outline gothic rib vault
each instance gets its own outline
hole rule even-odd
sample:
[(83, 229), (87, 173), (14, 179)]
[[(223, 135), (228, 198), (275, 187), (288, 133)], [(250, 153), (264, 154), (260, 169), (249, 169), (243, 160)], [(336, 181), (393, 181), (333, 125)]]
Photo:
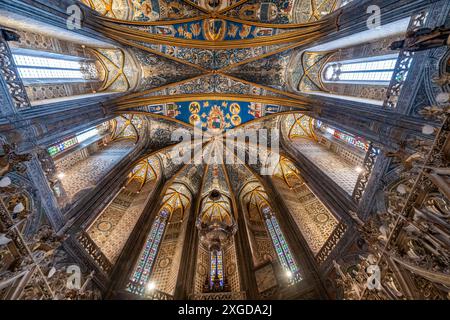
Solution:
[[(383, 10), (388, 10), (385, 36), (366, 29), (365, 4), (333, 0), (87, 0), (77, 1), (65, 0), (58, 4), (53, 1), (36, 1), (55, 21), (21, 11), (22, 1), (0, 2), (7, 14), (0, 12), (5, 33), (1, 34), (5, 60), (11, 61), (17, 77), (10, 115), (12, 126), (1, 123), (3, 145), (17, 144), (3, 151), (17, 167), (7, 170), (15, 187), (26, 187), (22, 194), (1, 188), (5, 225), (14, 226), (19, 246), (34, 259), (44, 259), (34, 270), (27, 292), (8, 291), (16, 285), (10, 280), (26, 269), (4, 263), (0, 280), (6, 298), (61, 297), (135, 299), (223, 299), (412, 298), (412, 284), (423, 279), (432, 283), (435, 297), (446, 296), (437, 279), (395, 253), (389, 261), (373, 252), (367, 230), (379, 212), (389, 212), (392, 202), (384, 192), (397, 192), (400, 184), (412, 192), (401, 169), (403, 152), (415, 156), (415, 149), (439, 143), (439, 134), (446, 134), (446, 116), (434, 114), (431, 123), (426, 105), (434, 103), (431, 93), (448, 92), (448, 82), (439, 87), (429, 79), (446, 74), (447, 46), (430, 53), (440, 64), (417, 86), (418, 64), (431, 58), (423, 53), (415, 54), (412, 64), (408, 52), (389, 49), (390, 43), (405, 37), (405, 32), (426, 23), (433, 28), (449, 16), (438, 12), (439, 2), (375, 0)], [(33, 81), (27, 77), (18, 57), (42, 51), (41, 58), (79, 60), (84, 83)], [(355, 287), (364, 281), (348, 275), (365, 263), (372, 264), (375, 255), (383, 269), (385, 291), (374, 293)], [(80, 265), (90, 293), (55, 289), (69, 263)], [(384, 64), (373, 71), (389, 79), (345, 81), (346, 65), (364, 63), (374, 66), (378, 60)], [(59, 37), (67, 6), (75, 4), (82, 14), (83, 26)], [(27, 212), (41, 211), (40, 216), (15, 227), (19, 201)], [(435, 195), (430, 203), (447, 213), (448, 200)], [(30, 154), (31, 163), (23, 170), (13, 153)], [(428, 136), (423, 131), (424, 124), (438, 128), (443, 121), (443, 129)], [(408, 276), (391, 275), (395, 267), (407, 271)], [(52, 243), (51, 254), (39, 247), (43, 243)], [(415, 101), (406, 101), (407, 90), (414, 91)], [(57, 276), (41, 280), (54, 267)], [(33, 239), (38, 243), (30, 248), (23, 239)], [(364, 34), (369, 40), (351, 38), (356, 34)], [(382, 241), (388, 231), (379, 226)], [(42, 33), (30, 29), (41, 25)], [(45, 288), (35, 293), (33, 287)]]

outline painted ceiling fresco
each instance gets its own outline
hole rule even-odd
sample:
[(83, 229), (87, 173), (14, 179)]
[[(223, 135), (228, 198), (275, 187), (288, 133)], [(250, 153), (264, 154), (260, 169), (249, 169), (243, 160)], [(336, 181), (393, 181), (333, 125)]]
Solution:
[(339, 0), (250, 0), (236, 6), (241, 1), (237, 0), (193, 0), (189, 2), (181, 0), (80, 0), (85, 4), (95, 10), (103, 16), (119, 20), (138, 21), (144, 22), (174, 20), (197, 17), (200, 15), (210, 12), (223, 13), (226, 17), (255, 22), (279, 24), (294, 23), (306, 23), (316, 21), (325, 15), (335, 10)]
[[(116, 103), (120, 113), (129, 114), (119, 121), (128, 124), (131, 113), (135, 115), (133, 119), (147, 119), (146, 156), (135, 168), (135, 177), (141, 182), (156, 175), (146, 159), (160, 159), (162, 175), (176, 184), (192, 187), (192, 191), (200, 191), (202, 199), (206, 199), (203, 205), (208, 217), (219, 216), (223, 219), (231, 210), (231, 203), (227, 202), (232, 192), (239, 192), (239, 188), (255, 178), (267, 163), (271, 150), (266, 158), (259, 159), (255, 164), (247, 165), (245, 161), (257, 146), (242, 142), (233, 150), (224, 149), (237, 163), (231, 164), (220, 163), (215, 165), (195, 164), (184, 165), (174, 162), (175, 157), (195, 149), (189, 144), (181, 145), (171, 139), (172, 132), (181, 128), (192, 133), (195, 126), (212, 135), (200, 145), (202, 152), (215, 153), (221, 143), (213, 139), (238, 128), (251, 129), (267, 129), (278, 128), (284, 119), (294, 135), (305, 130), (313, 136), (311, 118), (298, 114), (289, 118), (281, 117), (286, 113), (303, 111), (302, 97), (295, 94), (301, 79), (314, 81), (311, 74), (317, 71), (321, 56), (305, 55), (295, 60), (303, 51), (305, 46), (313, 42), (336, 24), (322, 17), (335, 10), (336, 0), (94, 0), (82, 0), (98, 12), (97, 21), (102, 32), (123, 45), (126, 61), (130, 61), (124, 76), (120, 73), (121, 61), (119, 56), (107, 55), (104, 64), (113, 65), (107, 76), (110, 81), (116, 77), (122, 84), (122, 91), (128, 91)], [(207, 200), (208, 195), (214, 188), (222, 191), (223, 200)], [(288, 74), (297, 74), (297, 83), (291, 85), (292, 79)], [(133, 85), (124, 86), (124, 80), (133, 81)], [(131, 135), (133, 127), (131, 122), (127, 132)]]
[(244, 20), (267, 23), (281, 24), (292, 23), (306, 23), (319, 20), (321, 17), (333, 11), (336, 7), (338, 0), (266, 0), (262, 1), (258, 0), (251, 0), (227, 12), (227, 16), (237, 18)]
[(179, 19), (197, 16), (202, 12), (181, 0), (80, 0), (84, 3), (105, 17), (121, 20), (136, 21), (149, 22), (147, 21), (170, 20)]
[(238, 18), (244, 20), (263, 22), (280, 23), (280, 24), (292, 22), (293, 21), (292, 14), (293, 7), (295, 0), (267, 0), (263, 2), (256, 0), (251, 0), (229, 11), (227, 15)]
[(324, 66), (333, 54), (333, 52), (310, 52), (306, 51), (301, 53), (299, 58), (296, 59), (296, 64), (302, 66), (296, 69), (296, 72), (291, 74), (294, 79), (290, 82), (294, 84), (298, 84), (298, 91), (302, 92), (315, 91), (326, 91), (322, 82), (321, 74)]
[(135, 29), (155, 34), (167, 36), (172, 36), (177, 38), (193, 40), (207, 40), (212, 41), (235, 40), (251, 39), (261, 37), (272, 36), (282, 31), (278, 29), (272, 28), (258, 27), (237, 22), (232, 22), (220, 19), (207, 19), (203, 20), (183, 23), (159, 26), (134, 27)]
[(254, 84), (246, 83), (240, 81), (234, 78), (232, 80), (229, 76), (220, 74), (207, 74), (194, 79), (186, 81), (181, 84), (171, 86), (165, 89), (157, 90), (142, 96), (145, 97), (167, 95), (195, 94), (208, 93), (223, 93), (248, 95), (281, 96), (281, 95), (268, 91)]
[(244, 80), (278, 89), (286, 89), (286, 78), (287, 66), (293, 50), (289, 50), (284, 52), (261, 59), (244, 64), (231, 69), (227, 73), (231, 75)]
[(249, 59), (255, 58), (274, 51), (283, 47), (285, 45), (275, 45), (237, 49), (225, 49), (215, 50), (196, 48), (180, 47), (164, 45), (143, 43), (144, 42), (135, 42), (140, 45), (181, 60), (198, 65), (203, 68), (217, 70), (239, 63), (244, 62)]
[(234, 128), (250, 121), (264, 117), (264, 116), (290, 110), (293, 109), (274, 105), (267, 105), (259, 103), (249, 102), (238, 102), (218, 100), (199, 100), (199, 101), (172, 103), (158, 105), (144, 106), (138, 110), (155, 114), (162, 115), (199, 127), (206, 131), (218, 131), (222, 132)]

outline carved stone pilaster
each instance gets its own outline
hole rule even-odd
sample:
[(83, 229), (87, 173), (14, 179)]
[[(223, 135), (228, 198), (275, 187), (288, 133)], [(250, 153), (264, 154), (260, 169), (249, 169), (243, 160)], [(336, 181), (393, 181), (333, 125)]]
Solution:
[(363, 166), (363, 170), (360, 174), (356, 183), (353, 193), (352, 197), (354, 201), (359, 202), (362, 198), (372, 173), (377, 158), (379, 154), (380, 150), (376, 148), (371, 144), (364, 160)]
[[(196, 206), (192, 205), (189, 210), (189, 214), (183, 247), (177, 281), (174, 294), (174, 299), (179, 300), (187, 299), (190, 296), (195, 285), (194, 281), (195, 277), (197, 256), (197, 250), (199, 241), (198, 236), (198, 231), (195, 224), (196, 218)], [(198, 201), (201, 200), (199, 196)]]
[[(2, 109), (0, 112), (4, 115), (12, 114), (19, 110), (30, 108), (30, 103), (24, 86), (20, 77), (16, 66), (10, 49), (8, 43), (3, 36), (2, 31), (0, 33), (0, 73), (6, 85), (6, 88), (9, 94), (9, 100), (13, 103), (8, 109), (8, 104), (2, 105)], [(1, 31), (4, 29), (0, 29)]]
[(64, 224), (64, 219), (56, 201), (53, 191), (49, 186), (47, 178), (44, 173), (41, 165), (36, 155), (34, 155), (32, 160), (27, 163), (27, 173), (30, 179), (33, 183), (42, 201), (42, 205), (51, 224), (54, 229), (57, 230), (61, 228)]

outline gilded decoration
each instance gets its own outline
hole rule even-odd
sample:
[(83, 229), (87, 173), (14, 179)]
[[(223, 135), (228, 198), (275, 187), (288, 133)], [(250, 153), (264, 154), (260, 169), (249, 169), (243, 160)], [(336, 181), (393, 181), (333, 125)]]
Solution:
[(195, 126), (199, 127), (206, 131), (215, 132), (220, 132), (235, 128), (244, 123), (288, 110), (287, 108), (276, 105), (272, 105), (260, 103), (218, 100), (200, 100), (200, 101), (169, 103), (162, 105), (150, 105), (139, 109), (154, 114), (166, 116), (186, 123)]
[(179, 19), (194, 16), (200, 12), (181, 0), (80, 0), (84, 3), (96, 11), (101, 15), (110, 18), (121, 20), (140, 21), (145, 22), (150, 21)]
[(132, 169), (124, 186), (115, 197), (112, 201), (91, 225), (87, 229), (87, 234), (111, 263), (114, 264), (124, 245), (141, 214), (146, 204), (148, 198), (151, 194), (159, 176), (160, 168), (159, 160), (155, 157), (151, 157), (141, 161)]
[(137, 143), (139, 139), (139, 133), (143, 128), (144, 124), (143, 123), (143, 118), (137, 115), (123, 115), (111, 120), (110, 124), (110, 128), (112, 135), (110, 140), (119, 140), (123, 139), (127, 140), (131, 140)]
[(131, 89), (136, 85), (136, 80), (137, 78), (135, 73), (136, 67), (134, 62), (127, 52), (122, 49), (109, 49), (95, 48), (97, 49), (89, 49), (97, 58), (102, 67), (104, 74), (102, 87), (98, 91), (126, 92)]
[[(294, 87), (301, 92), (327, 92), (322, 81), (322, 70), (334, 52), (311, 52), (305, 51), (300, 54), (300, 57), (294, 56), (293, 60), (290, 63), (290, 69), (293, 71), (291, 77), (296, 80), (291, 80)], [(297, 64), (301, 65), (300, 69)]]
[[(63, 31), (65, 2), (12, 0), (2, 1), (0, 43), (2, 115), (0, 189), (0, 299), (82, 299), (103, 297), (151, 300), (318, 299), (341, 297), (348, 299), (448, 299), (450, 290), (448, 237), (449, 221), (449, 81), (448, 23), (450, 6), (443, 2), (411, 0), (411, 5), (379, 0), (382, 9), (390, 8), (391, 26), (382, 40), (384, 30), (368, 30), (374, 42), (355, 44), (367, 17), (365, 2), (328, 0), (81, 0), (82, 27)], [(322, 83), (328, 64), (341, 61), (350, 77)], [(66, 289), (65, 269), (76, 264), (82, 269), (81, 288)], [(374, 267), (380, 269), (380, 289), (372, 290), (368, 284)], [(235, 134), (245, 131), (245, 141)], [(376, 60), (381, 53), (389, 58)]]

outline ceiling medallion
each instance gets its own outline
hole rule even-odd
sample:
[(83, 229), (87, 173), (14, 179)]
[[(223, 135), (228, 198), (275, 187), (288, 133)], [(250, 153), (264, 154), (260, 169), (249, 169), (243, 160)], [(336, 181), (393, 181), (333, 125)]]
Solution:
[(225, 37), (227, 29), (227, 22), (223, 20), (219, 19), (207, 19), (203, 21), (203, 28), (205, 37), (207, 40), (216, 41), (221, 41), (225, 39)]

